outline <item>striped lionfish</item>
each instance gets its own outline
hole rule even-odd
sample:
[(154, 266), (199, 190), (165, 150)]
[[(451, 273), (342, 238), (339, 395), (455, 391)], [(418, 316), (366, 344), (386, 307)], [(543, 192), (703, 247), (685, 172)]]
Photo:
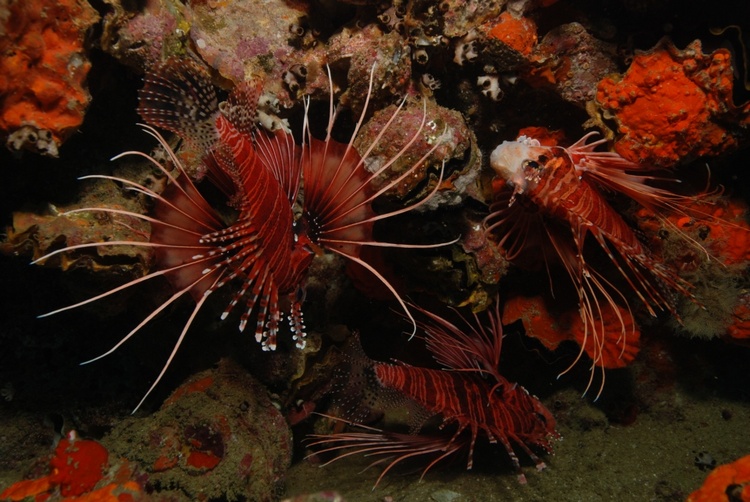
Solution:
[[(374, 213), (371, 202), (417, 170), (440, 144), (440, 140), (404, 172), (375, 190), (370, 182), (390, 168), (418, 140), (427, 120), (426, 111), (397, 154), (371, 173), (364, 167), (369, 155), (389, 128), (393, 126), (407, 98), (361, 155), (352, 146), (365, 117), (373, 87), (373, 66), (365, 106), (348, 143), (333, 141), (331, 134), (337, 113), (333, 103), (333, 84), (329, 74), (331, 90), (327, 136), (322, 140), (312, 137), (309, 126), (310, 100), (306, 100), (301, 145), (296, 145), (292, 134), (281, 129), (270, 133), (256, 125), (256, 110), (262, 87), (258, 82), (243, 82), (233, 89), (225, 102), (220, 103), (207, 71), (191, 60), (170, 60), (146, 75), (137, 111), (148, 124), (143, 129), (161, 144), (175, 170), (171, 171), (154, 158), (142, 152), (128, 151), (114, 158), (130, 155), (144, 157), (169, 179), (162, 194), (127, 179), (101, 175), (85, 177), (113, 180), (154, 200), (150, 214), (140, 214), (112, 208), (84, 207), (65, 213), (102, 212), (145, 220), (152, 226), (149, 241), (111, 241), (72, 245), (38, 258), (34, 263), (43, 262), (55, 255), (101, 246), (131, 245), (154, 249), (155, 265), (148, 274), (96, 296), (43, 315), (47, 316), (88, 304), (154, 278), (166, 277), (175, 292), (109, 350), (83, 365), (111, 354), (175, 301), (188, 294), (196, 303), (160, 373), (135, 409), (139, 407), (163, 377), (200, 309), (212, 293), (224, 287), (233, 287), (234, 294), (221, 315), (222, 321), (241, 303), (239, 330), (243, 331), (253, 312), (256, 316), (255, 337), (265, 350), (275, 350), (283, 312), (287, 314), (294, 342), (301, 348), (305, 346), (305, 329), (302, 318), (305, 276), (314, 255), (326, 249), (366, 268), (386, 286), (411, 318), (404, 300), (382, 274), (359, 255), (364, 246), (435, 247), (446, 243), (422, 245), (396, 244), (373, 239), (373, 223), (411, 210), (425, 202), (438, 188), (411, 206), (383, 214)], [(155, 127), (176, 133), (188, 146), (202, 154), (202, 166), (208, 182), (219, 189), (238, 216), (228, 224), (186, 173), (182, 162)]]

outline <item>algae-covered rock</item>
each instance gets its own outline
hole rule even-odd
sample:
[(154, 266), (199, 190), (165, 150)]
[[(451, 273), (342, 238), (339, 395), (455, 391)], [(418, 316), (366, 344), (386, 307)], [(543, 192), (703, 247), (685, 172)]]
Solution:
[(105, 441), (112, 452), (140, 464), (148, 474), (147, 486), (159, 492), (176, 491), (184, 493), (191, 500), (207, 499), (238, 500), (274, 500), (283, 488), (284, 473), (291, 463), (291, 433), (284, 418), (273, 404), (266, 389), (239, 366), (228, 360), (222, 360), (216, 368), (196, 374), (175, 391), (157, 412), (148, 417), (129, 418), (117, 426)]

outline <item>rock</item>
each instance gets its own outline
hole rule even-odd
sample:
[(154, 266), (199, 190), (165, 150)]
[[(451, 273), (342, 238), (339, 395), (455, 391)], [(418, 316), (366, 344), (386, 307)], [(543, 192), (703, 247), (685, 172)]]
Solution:
[(117, 426), (105, 439), (111, 451), (143, 466), (148, 475), (147, 486), (156, 491), (181, 491), (190, 499), (269, 500), (276, 499), (283, 488), (284, 475), (291, 462), (291, 433), (285, 419), (273, 404), (265, 388), (235, 363), (223, 359), (216, 368), (196, 374), (175, 391), (157, 412), (146, 418), (129, 418)]

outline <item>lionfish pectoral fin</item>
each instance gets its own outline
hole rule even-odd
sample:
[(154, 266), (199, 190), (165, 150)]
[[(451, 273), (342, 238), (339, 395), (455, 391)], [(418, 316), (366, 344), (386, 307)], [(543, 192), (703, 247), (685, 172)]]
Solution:
[(375, 268), (366, 261), (356, 256), (331, 247), (330, 250), (346, 258), (368, 270), (370, 272), (388, 289), (402, 308), (411, 323), (413, 328), (409, 336), (409, 339), (416, 335), (417, 327), (417, 323), (405, 301), (391, 283)]
[(298, 288), (298, 291), (303, 291), (301, 294), (296, 291), (290, 294), (291, 305), (288, 317), (290, 328), (292, 332), (292, 338), (297, 348), (301, 350), (305, 348), (306, 344), (306, 337), (305, 326), (303, 320), (303, 313), (301, 307), (302, 303), (304, 300), (304, 292), (303, 288)]
[[(107, 351), (94, 358), (81, 362), (80, 365), (86, 365), (97, 361), (113, 353), (170, 305), (190, 291), (195, 284), (205, 279), (205, 277), (201, 277), (195, 283), (191, 284), (175, 293), (146, 317), (139, 324)], [(132, 413), (135, 413), (160, 381), (174, 357), (195, 317), (211, 291), (209, 289), (197, 303), (191, 315), (185, 325), (166, 363), (152, 385), (135, 408)], [(76, 307), (103, 297), (159, 275), (163, 275), (169, 272), (169, 268), (148, 275), (114, 289), (96, 297), (67, 308)]]
[[(160, 372), (150, 387), (136, 406), (131, 414), (135, 414), (140, 407), (156, 387), (166, 372), (180, 347), (184, 339), (186, 334), (199, 311), (210, 294), (211, 289), (209, 288), (203, 296), (197, 302), (191, 314), (181, 332), (167, 360), (163, 366)], [(182, 290), (179, 295), (185, 294), (186, 290)]]

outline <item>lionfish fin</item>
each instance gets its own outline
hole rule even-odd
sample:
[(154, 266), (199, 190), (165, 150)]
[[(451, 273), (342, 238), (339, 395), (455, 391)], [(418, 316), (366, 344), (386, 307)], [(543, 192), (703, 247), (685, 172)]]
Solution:
[(427, 348), (439, 364), (448, 369), (464, 371), (475, 371), (491, 375), (498, 381), (506, 381), (498, 372), (503, 335), (499, 297), (495, 303), (494, 309), (488, 312), (489, 326), (484, 326), (477, 314), (473, 314), (473, 323), (456, 311), (465, 329), (460, 328), (446, 319), (416, 305), (410, 305), (428, 319), (426, 321), (416, 321), (423, 332)]
[(207, 151), (217, 140), (214, 123), (218, 110), (218, 99), (207, 71), (196, 62), (189, 59), (171, 58), (162, 64), (146, 73), (143, 87), (139, 92), (139, 102), (137, 110), (141, 117), (150, 125), (174, 132), (198, 151)]
[[(640, 332), (635, 323), (627, 300), (620, 290), (600, 273), (587, 265), (583, 253), (583, 245), (586, 235), (584, 228), (579, 226), (573, 233), (574, 246), (568, 245), (553, 232), (549, 232), (549, 240), (575, 287), (578, 295), (579, 315), (577, 322), (573, 321), (570, 328), (580, 348), (578, 355), (565, 370), (559, 374), (558, 378), (567, 373), (579, 362), (585, 352), (592, 361), (590, 375), (583, 394), (587, 393), (593, 384), (597, 369), (601, 375), (600, 384), (594, 400), (599, 398), (603, 390), (606, 377), (605, 369), (627, 366), (639, 351)], [(598, 235), (597, 239), (630, 287), (640, 295), (640, 287), (635, 287), (638, 280), (647, 281), (646, 277), (626, 258), (626, 267), (631, 273), (626, 272), (610, 250), (604, 238)], [(628, 307), (620, 307), (618, 300)], [(644, 304), (648, 305), (645, 299), (641, 296)]]
[(437, 464), (444, 459), (453, 455), (465, 448), (465, 438), (456, 439), (445, 435), (419, 435), (396, 433), (358, 424), (336, 417), (322, 415), (329, 419), (349, 425), (364, 432), (347, 432), (331, 434), (313, 434), (308, 436), (307, 447), (322, 447), (311, 455), (334, 453), (339, 455), (321, 464), (322, 467), (354, 455), (362, 455), (376, 458), (366, 469), (380, 465), (386, 465), (374, 483), (373, 490), (377, 487), (387, 473), (395, 467), (405, 461), (425, 456), (433, 457), (421, 471), (420, 481)]
[(291, 305), (288, 317), (289, 327), (292, 333), (292, 338), (297, 348), (301, 350), (305, 348), (306, 344), (306, 337), (305, 326), (303, 320), (303, 313), (301, 307), (302, 302), (298, 297), (298, 292), (294, 292), (289, 295)]
[(399, 391), (381, 384), (377, 376), (377, 367), (382, 365), (390, 366), (386, 363), (380, 363), (369, 358), (364, 352), (358, 334), (354, 333), (347, 341), (342, 350), (341, 362), (335, 369), (331, 392), (335, 409), (338, 414), (348, 421), (355, 423), (365, 422), (379, 412), (399, 407), (404, 407), (409, 410), (409, 425), (412, 433), (418, 433), (425, 421), (433, 414)]
[(263, 130), (256, 130), (253, 137), (258, 158), (268, 171), (271, 172), (286, 193), (289, 204), (294, 204), (297, 199), (300, 185), (302, 165), (301, 161), (302, 149), (295, 143), (293, 135), (280, 129), (270, 133)]
[(227, 100), (219, 105), (219, 109), (224, 117), (228, 120), (239, 133), (245, 135), (248, 139), (251, 138), (256, 127), (256, 120), (258, 103), (262, 90), (262, 85), (260, 81), (255, 80), (238, 83), (232, 90), (229, 95)]
[(615, 152), (594, 150), (606, 142), (605, 138), (587, 143), (589, 138), (596, 136), (599, 132), (589, 132), (567, 150), (578, 172), (605, 188), (625, 195), (650, 212), (663, 224), (671, 229), (691, 246), (703, 252), (707, 257), (716, 259), (699, 241), (689, 236), (665, 215), (674, 215), (712, 222), (717, 222), (747, 232), (747, 227), (719, 218), (715, 214), (715, 202), (711, 199), (724, 191), (721, 186), (709, 191), (710, 173), (708, 173), (706, 187), (703, 192), (693, 195), (683, 195), (648, 184), (652, 182), (679, 184), (680, 180), (668, 175), (655, 175), (658, 169), (648, 166), (641, 165), (628, 161)]

